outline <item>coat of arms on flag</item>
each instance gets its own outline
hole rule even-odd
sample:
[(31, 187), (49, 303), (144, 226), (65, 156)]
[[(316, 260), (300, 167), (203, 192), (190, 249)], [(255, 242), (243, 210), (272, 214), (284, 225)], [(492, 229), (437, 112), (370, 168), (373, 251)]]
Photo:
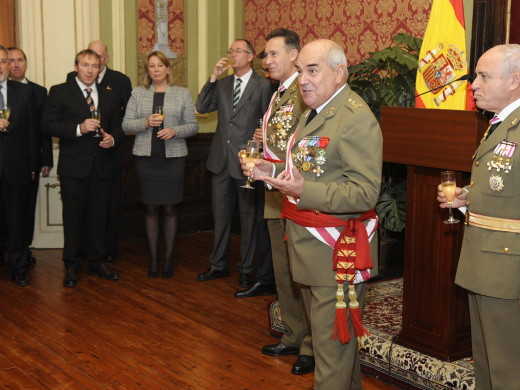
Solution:
[(416, 107), (467, 110), (475, 109), (471, 87), (467, 81), (458, 79), (468, 74), (468, 66), (466, 54), (466, 41), (463, 0), (433, 0), (429, 21), (425, 33), (420, 53), (416, 83), (416, 98)]
[(439, 42), (436, 47), (426, 51), (426, 56), (419, 58), (419, 70), (428, 89), (433, 91), (435, 104), (439, 106), (446, 101), (447, 97), (455, 93), (456, 89), (464, 84), (464, 81), (456, 81), (449, 85), (445, 85), (467, 73), (468, 67), (464, 52), (454, 44), (447, 44), (443, 42)]

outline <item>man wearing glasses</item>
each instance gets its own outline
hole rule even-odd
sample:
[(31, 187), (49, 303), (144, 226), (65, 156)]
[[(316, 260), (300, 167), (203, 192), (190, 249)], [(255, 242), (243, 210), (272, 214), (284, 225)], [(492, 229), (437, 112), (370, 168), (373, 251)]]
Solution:
[[(254, 48), (246, 39), (237, 39), (231, 46), (228, 52), (230, 58), (224, 57), (218, 60), (209, 79), (202, 89), (197, 99), (196, 108), (199, 113), (218, 111), (218, 122), (205, 167), (212, 173), (212, 197), (214, 224), (214, 248), (210, 258), (210, 266), (208, 270), (198, 275), (196, 280), (207, 281), (229, 276), (229, 246), (232, 218), (237, 200), (239, 209), (241, 232), (241, 262), (237, 265), (240, 273), (239, 286), (247, 288), (253, 283), (254, 257), (256, 244), (255, 213), (255, 191), (240, 188), (245, 179), (240, 166), (238, 155), (240, 146), (246, 144), (248, 139), (252, 139), (257, 119), (262, 117), (268, 106), (270, 95), (270, 83), (263, 77), (253, 72), (251, 65), (254, 58)], [(234, 74), (220, 78), (231, 67)]]

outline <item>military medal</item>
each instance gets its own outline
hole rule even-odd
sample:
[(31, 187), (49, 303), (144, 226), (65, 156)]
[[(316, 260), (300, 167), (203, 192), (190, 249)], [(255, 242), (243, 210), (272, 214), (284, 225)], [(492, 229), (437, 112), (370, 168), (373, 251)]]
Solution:
[(504, 170), (505, 173), (509, 173), (512, 169), (512, 157), (515, 151), (516, 147), (516, 143), (507, 141), (503, 141), (497, 145), (494, 151), (493, 157), (491, 161), (487, 163), (488, 170), (496, 169), (497, 172)]
[(328, 137), (311, 136), (312, 137), (304, 137), (299, 143), (297, 152), (293, 155), (293, 159), (298, 169), (307, 172), (313, 172), (318, 177), (325, 172), (322, 166), (326, 163), (326, 153), (325, 149), (328, 145), (329, 139)]
[(496, 175), (492, 175), (489, 180), (491, 190), (494, 192), (500, 192), (504, 187), (503, 178), (500, 176)]
[(287, 105), (281, 106), (271, 118), (268, 125), (269, 129), (274, 127), (274, 131), (269, 137), (269, 141), (270, 145), (274, 147), (280, 151), (286, 151), (287, 147), (287, 143), (289, 138), (291, 134), (290, 130), (294, 124), (293, 116), (294, 104), (292, 104), (292, 100), (290, 100)]

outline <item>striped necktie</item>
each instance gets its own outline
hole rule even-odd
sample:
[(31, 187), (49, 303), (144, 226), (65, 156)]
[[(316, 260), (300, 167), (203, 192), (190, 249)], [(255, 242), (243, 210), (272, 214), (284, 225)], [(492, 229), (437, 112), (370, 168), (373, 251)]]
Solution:
[(278, 95), (280, 98), (284, 96), (283, 95), (286, 90), (285, 85), (284, 87), (283, 85), (279, 87), (278, 90)]
[(501, 122), (497, 115), (496, 117), (495, 115), (490, 122), (490, 126), (488, 130), (487, 129), (486, 139), (490, 137), (491, 135), (499, 125)]
[(234, 90), (233, 97), (233, 109), (235, 109), (240, 99), (241, 86), (242, 80), (239, 78), (237, 78), (236, 83)]
[(92, 97), (91, 96), (92, 89), (90, 88), (86, 88), (85, 90), (87, 94), (86, 99), (88, 105), (91, 112), (93, 112), (95, 108), (94, 102)]

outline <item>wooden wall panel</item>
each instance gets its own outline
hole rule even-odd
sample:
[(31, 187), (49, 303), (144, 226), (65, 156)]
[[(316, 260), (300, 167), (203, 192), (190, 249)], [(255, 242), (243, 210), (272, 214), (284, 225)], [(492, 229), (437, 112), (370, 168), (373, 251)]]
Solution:
[(14, 0), (2, 0), (1, 4), (0, 19), (0, 44), (7, 48), (11, 46), (16, 46), (15, 33), (16, 24), (15, 23), (15, 11)]

